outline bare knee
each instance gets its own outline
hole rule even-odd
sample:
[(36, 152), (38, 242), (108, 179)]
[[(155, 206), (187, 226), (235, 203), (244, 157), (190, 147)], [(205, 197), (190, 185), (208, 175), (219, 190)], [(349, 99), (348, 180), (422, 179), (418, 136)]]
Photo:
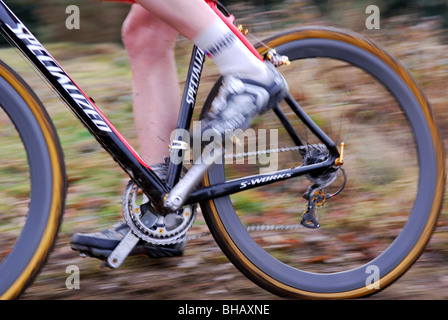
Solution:
[(133, 5), (130, 12), (123, 25), (122, 30), (122, 37), (123, 43), (126, 48), (131, 59), (135, 59), (142, 58), (146, 60), (172, 58), (174, 48), (178, 33), (168, 25), (151, 14), (139, 5)]

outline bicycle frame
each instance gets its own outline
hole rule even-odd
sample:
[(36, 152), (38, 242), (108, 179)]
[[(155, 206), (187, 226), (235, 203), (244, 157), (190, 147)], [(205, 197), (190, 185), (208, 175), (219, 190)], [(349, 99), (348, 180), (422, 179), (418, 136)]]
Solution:
[[(43, 76), (72, 111), (101, 145), (153, 202), (160, 210), (164, 210), (162, 200), (179, 179), (182, 168), (182, 163), (171, 161), (169, 167), (167, 181), (163, 182), (137, 153), (95, 104), (63, 69), (58, 63), (35, 37), (4, 3), (0, 0), (0, 33), (30, 61)], [(199, 188), (190, 195), (184, 204), (190, 204), (291, 178), (333, 166), (339, 155), (337, 148), (333, 142), (305, 113), (301, 108), (291, 97), (287, 97), (286, 101), (297, 115), (304, 123), (326, 146), (330, 152), (329, 160), (321, 163), (282, 170), (268, 174), (262, 174), (233, 180), (217, 185)], [(196, 100), (200, 77), (202, 72), (206, 54), (195, 46), (193, 50), (189, 67), (177, 125), (177, 129), (189, 130)], [(275, 112), (296, 144), (303, 145), (300, 139), (280, 109), (276, 107)], [(212, 1), (208, 4), (217, 4)]]

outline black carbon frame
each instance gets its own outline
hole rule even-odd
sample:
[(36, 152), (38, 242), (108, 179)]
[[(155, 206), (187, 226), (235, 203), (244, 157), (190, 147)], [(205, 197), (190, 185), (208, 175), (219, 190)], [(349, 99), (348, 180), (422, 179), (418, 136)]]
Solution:
[[(98, 142), (145, 193), (159, 209), (163, 211), (163, 198), (178, 181), (182, 168), (182, 161), (170, 162), (166, 182), (161, 180), (137, 153), (93, 102), (91, 98), (86, 95), (35, 37), (4, 3), (0, 0), (0, 33), (12, 46), (18, 48), (27, 59), (36, 67), (57, 93)], [(187, 199), (186, 204), (190, 204), (268, 184), (306, 174), (316, 170), (321, 170), (333, 166), (339, 154), (335, 145), (327, 135), (310, 119), (296, 102), (291, 97), (287, 97), (286, 101), (294, 112), (304, 123), (327, 147), (330, 152), (329, 160), (321, 163), (282, 170), (269, 174), (263, 174), (236, 179), (217, 185), (199, 188)], [(180, 113), (178, 117), (177, 129), (189, 130), (196, 100), (197, 92), (205, 58), (204, 52), (194, 46), (184, 91)], [(301, 140), (288, 121), (277, 108), (275, 112), (295, 143), (301, 146)]]

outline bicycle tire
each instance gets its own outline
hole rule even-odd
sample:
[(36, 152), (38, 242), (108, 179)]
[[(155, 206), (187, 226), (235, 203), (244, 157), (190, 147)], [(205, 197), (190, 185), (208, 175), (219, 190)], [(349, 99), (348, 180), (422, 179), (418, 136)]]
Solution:
[[(32, 282), (47, 259), (52, 248), (60, 226), (64, 209), (66, 190), (66, 178), (62, 150), (56, 131), (48, 114), (39, 100), (32, 90), (19, 75), (2, 61), (0, 61), (0, 110), (4, 115), (1, 119), (3, 129), (6, 123), (8, 132), (2, 130), (2, 145), (9, 146), (13, 150), (5, 150), (1, 157), (6, 160), (0, 161), (0, 168), (2, 172), (2, 182), (5, 186), (1, 188), (2, 206), (8, 209), (0, 215), (0, 226), (2, 230), (0, 241), (2, 251), (0, 255), (0, 299), (14, 299), (19, 297)], [(14, 186), (11, 181), (15, 180), (18, 175), (23, 175), (22, 184), (16, 191), (17, 195), (13, 193)], [(8, 219), (8, 211), (10, 216), (20, 212), (23, 225), (16, 226), (17, 217)], [(14, 156), (23, 155), (23, 159), (10, 160), (8, 155)], [(24, 150), (16, 152), (19, 146)], [(6, 139), (15, 139), (10, 142)], [(24, 167), (19, 169), (19, 165)]]
[[(257, 46), (260, 53), (266, 54), (266, 47), (275, 48), (278, 53), (288, 56), (291, 61), (314, 58), (337, 59), (356, 66), (357, 69), (365, 70), (386, 87), (399, 102), (409, 122), (417, 147), (419, 172), (416, 198), (409, 216), (401, 232), (383, 252), (368, 262), (348, 270), (324, 273), (300, 270), (289, 266), (273, 256), (251, 237), (237, 214), (230, 196), (221, 197), (201, 203), (203, 214), (212, 234), (225, 255), (245, 276), (261, 287), (277, 295), (294, 298), (341, 299), (367, 296), (378, 292), (387, 287), (405, 273), (418, 258), (426, 246), (435, 227), (442, 204), (445, 179), (444, 152), (441, 136), (428, 102), (417, 83), (402, 65), (382, 49), (358, 34), (333, 28), (319, 27), (305, 27), (272, 36)], [(226, 176), (224, 163), (212, 166), (202, 183), (207, 186), (225, 182)], [(377, 266), (379, 271), (373, 285), (368, 285), (367, 279), (369, 275), (367, 266)], [(207, 112), (219, 86), (218, 81), (206, 101), (202, 115)], [(262, 194), (258, 199), (264, 199)]]

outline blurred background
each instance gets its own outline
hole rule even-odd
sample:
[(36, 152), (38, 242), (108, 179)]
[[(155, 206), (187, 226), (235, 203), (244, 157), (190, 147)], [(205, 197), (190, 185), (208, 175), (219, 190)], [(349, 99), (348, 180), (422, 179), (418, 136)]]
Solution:
[[(364, 12), (367, 5), (377, 5), (380, 9), (382, 18), (385, 23), (382, 28), (390, 29), (390, 18), (407, 17), (402, 21), (404, 27), (419, 23), (428, 19), (438, 19), (440, 27), (448, 27), (448, 4), (442, 0), (345, 0), (341, 1), (331, 0), (222, 0), (223, 5), (232, 6), (232, 11), (237, 17), (250, 19), (251, 24), (257, 25), (256, 30), (272, 30), (273, 26), (286, 25), (293, 23), (316, 23), (317, 19), (326, 21), (330, 23), (357, 29), (365, 29), (364, 23), (366, 16)], [(44, 42), (74, 41), (84, 43), (109, 42), (120, 42), (119, 32), (122, 21), (129, 9), (129, 5), (125, 4), (87, 0), (43, 0), (38, 2), (30, 0), (17, 0), (13, 1), (5, 1), (35, 34)], [(65, 8), (69, 5), (76, 5), (80, 8), (82, 19), (82, 28), (73, 32), (64, 28), (64, 20)]]
[[(121, 219), (121, 195), (127, 179), (121, 171), (74, 118), (44, 82), (16, 52), (3, 43), (0, 52), (0, 57), (19, 72), (33, 88), (48, 109), (57, 127), (66, 157), (67, 171), (70, 185), (65, 218), (55, 251), (44, 270), (23, 298), (30, 299), (64, 299), (105, 298), (122, 299), (274, 299), (275, 297), (256, 287), (231, 266), (210, 237), (203, 239), (191, 247), (184, 257), (167, 261), (132, 258), (119, 270), (100, 269), (98, 261), (81, 259), (68, 246), (72, 233), (82, 231), (96, 231)], [(283, 29), (306, 25), (325, 25), (351, 29), (373, 40), (400, 60), (411, 72), (423, 88), (434, 110), (444, 137), (448, 135), (448, 3), (444, 0), (256, 0), (228, 0), (222, 1), (255, 38), (248, 38), (255, 41)], [(100, 108), (132, 144), (136, 143), (133, 125), (129, 62), (120, 38), (121, 25), (130, 8), (127, 4), (89, 0), (14, 0), (5, 2), (37, 37), (82, 88), (94, 98)], [(445, 208), (429, 248), (415, 266), (398, 283), (376, 297), (387, 299), (448, 299), (448, 220)], [(180, 81), (182, 85), (190, 55), (191, 43), (180, 35), (176, 53)], [(65, 266), (73, 264), (81, 267), (81, 289), (69, 291), (65, 287)], [(200, 89), (198, 106), (203, 102), (218, 73), (211, 64), (207, 66)], [(80, 8), (80, 29), (66, 29), (66, 7), (74, 4)], [(367, 5), (377, 5), (380, 10), (380, 29), (367, 30), (365, 23), (369, 15), (365, 12)], [(195, 227), (198, 232), (208, 231), (203, 221), (199, 216)], [(211, 275), (210, 270), (219, 270), (219, 276)]]

